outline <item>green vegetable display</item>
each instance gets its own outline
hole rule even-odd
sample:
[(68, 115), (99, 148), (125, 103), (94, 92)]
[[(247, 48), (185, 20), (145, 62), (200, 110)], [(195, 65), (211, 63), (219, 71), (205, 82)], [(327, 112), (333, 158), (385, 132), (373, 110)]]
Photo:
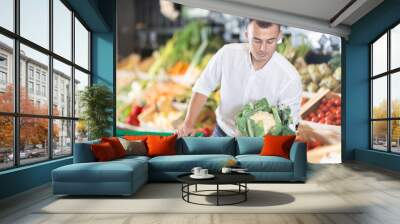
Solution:
[(243, 108), (236, 116), (236, 125), (242, 136), (256, 137), (263, 136), (267, 134), (276, 136), (291, 135), (296, 133), (288, 127), (292, 123), (291, 112), (289, 107), (269, 105), (268, 99), (264, 98), (254, 102), (247, 103)]
[[(175, 33), (174, 34), (171, 39), (168, 40), (164, 46), (160, 48), (159, 54), (156, 60), (149, 69), (148, 73), (153, 76), (157, 75), (162, 69), (166, 70), (174, 65), (179, 61), (181, 61), (190, 64), (194, 59), (196, 62), (196, 66), (200, 62), (204, 54), (214, 54), (223, 44), (222, 39), (217, 35), (211, 33), (210, 30), (211, 28), (203, 21), (196, 21), (191, 22), (186, 25), (180, 30)], [(207, 43), (202, 51), (198, 52), (198, 50), (204, 40), (206, 38)]]

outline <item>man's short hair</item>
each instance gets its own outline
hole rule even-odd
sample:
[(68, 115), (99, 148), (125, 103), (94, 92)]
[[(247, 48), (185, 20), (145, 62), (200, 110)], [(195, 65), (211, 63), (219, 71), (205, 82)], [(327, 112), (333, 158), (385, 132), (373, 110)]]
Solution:
[(254, 21), (257, 25), (258, 26), (262, 28), (268, 28), (274, 25), (277, 25), (280, 30), (280, 24), (273, 23), (265, 21), (258, 20), (250, 18), (248, 21), (248, 25)]

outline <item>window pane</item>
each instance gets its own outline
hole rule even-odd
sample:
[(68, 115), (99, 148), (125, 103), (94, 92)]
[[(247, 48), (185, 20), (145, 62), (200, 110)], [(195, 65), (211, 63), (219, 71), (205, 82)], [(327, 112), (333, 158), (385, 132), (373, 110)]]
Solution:
[(68, 120), (53, 120), (53, 136), (52, 134), (53, 140), (53, 157), (58, 157), (72, 154), (72, 121)]
[(53, 51), (58, 54), (70, 60), (71, 60), (71, 50), (72, 46), (71, 42), (72, 34), (72, 23), (71, 25), (72, 12), (59, 0), (53, 0), (53, 18), (54, 16), (53, 25)]
[(385, 76), (373, 80), (373, 91), (372, 95), (373, 99), (372, 98), (373, 104), (373, 118), (387, 118), (387, 77)]
[(38, 161), (45, 160), (49, 158), (48, 149), (48, 119), (39, 118), (22, 117), (20, 120), (20, 163), (23, 164), (33, 163)]
[(86, 123), (84, 120), (79, 120), (75, 122), (75, 143), (79, 142), (83, 142), (88, 140), (88, 131)]
[(89, 51), (88, 53), (89, 47), (89, 33), (86, 29), (80, 22), (76, 17), (75, 20), (75, 63), (86, 69), (89, 69)]
[(20, 105), (21, 113), (30, 114), (36, 114), (47, 115), (48, 113), (49, 96), (48, 91), (48, 56), (21, 44), (20, 83), (21, 81), (20, 96)]
[(372, 58), (373, 76), (387, 71), (387, 34), (385, 34), (375, 42), (372, 46), (373, 47)]
[(65, 64), (59, 61), (54, 59), (53, 62), (53, 115), (61, 116), (66, 117), (72, 117), (72, 83), (71, 66)]
[(36, 1), (28, 0), (20, 0), (20, 32), (22, 36), (31, 41), (45, 48), (48, 48), (49, 42), (49, 0), (34, 0)]
[(400, 88), (399, 90), (400, 82), (400, 72), (396, 73), (391, 75), (391, 116), (400, 118)]
[(89, 75), (80, 71), (81, 70), (75, 69), (75, 117), (79, 117), (81, 113), (81, 107), (79, 106), (80, 100), (80, 94), (89, 84)]
[(400, 67), (400, 24), (391, 30), (391, 69), (394, 69)]
[(14, 11), (13, 0), (1, 0), (0, 3), (0, 26), (7, 29), (11, 31), (14, 31), (13, 24)]
[(13, 144), (13, 118), (8, 116), (0, 116), (0, 166), (0, 170), (5, 168), (12, 167), (14, 163)]
[(372, 124), (372, 135), (373, 145), (373, 149), (385, 151), (387, 151), (387, 121), (373, 121)]
[(395, 120), (391, 121), (391, 142), (392, 140), (391, 151), (393, 152), (400, 153), (400, 120)]
[(13, 57), (13, 40), (2, 35), (0, 35), (0, 112), (14, 112), (14, 88)]

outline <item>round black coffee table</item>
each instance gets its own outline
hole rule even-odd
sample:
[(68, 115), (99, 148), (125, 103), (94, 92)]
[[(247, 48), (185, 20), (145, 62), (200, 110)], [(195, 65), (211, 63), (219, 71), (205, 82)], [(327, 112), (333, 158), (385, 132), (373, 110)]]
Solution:
[[(182, 193), (182, 199), (187, 202), (190, 203), (202, 205), (217, 205), (217, 206), (238, 204), (247, 200), (247, 193), (249, 190), (246, 184), (255, 180), (255, 178), (253, 175), (246, 173), (230, 173), (226, 174), (218, 173), (213, 174), (215, 177), (211, 179), (194, 179), (190, 177), (191, 173), (186, 174), (178, 175), (177, 180), (183, 184), (181, 189)], [(216, 197), (216, 204), (207, 204), (197, 203), (190, 200), (190, 196)], [(229, 197), (232, 196), (241, 196), (240, 200), (229, 203), (220, 203), (221, 197)], [(198, 190), (196, 185), (216, 185), (216, 190)], [(238, 190), (226, 190), (220, 189), (220, 185), (234, 185), (238, 186)], [(190, 191), (190, 186), (195, 185), (195, 191)], [(206, 194), (204, 193), (215, 192), (215, 194)]]

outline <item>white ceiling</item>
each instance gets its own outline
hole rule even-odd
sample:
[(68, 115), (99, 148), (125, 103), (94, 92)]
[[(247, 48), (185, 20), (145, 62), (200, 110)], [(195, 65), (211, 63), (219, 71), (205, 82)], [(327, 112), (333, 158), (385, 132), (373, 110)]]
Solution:
[(245, 3), (249, 5), (277, 10), (294, 14), (316, 18), (321, 19), (328, 20), (328, 21), (348, 3), (351, 1), (349, 0), (302, 0), (298, 1), (294, 0), (253, 0), (249, 1), (237, 0), (228, 0), (226, 1), (240, 3)]
[[(378, 5), (384, 0), (171, 0), (174, 2), (194, 7), (202, 8), (240, 16), (256, 18), (295, 27), (306, 29), (314, 31), (327, 33), (339, 36), (346, 37), (351, 33), (350, 26)], [(342, 13), (338, 14), (348, 4), (350, 5)]]

